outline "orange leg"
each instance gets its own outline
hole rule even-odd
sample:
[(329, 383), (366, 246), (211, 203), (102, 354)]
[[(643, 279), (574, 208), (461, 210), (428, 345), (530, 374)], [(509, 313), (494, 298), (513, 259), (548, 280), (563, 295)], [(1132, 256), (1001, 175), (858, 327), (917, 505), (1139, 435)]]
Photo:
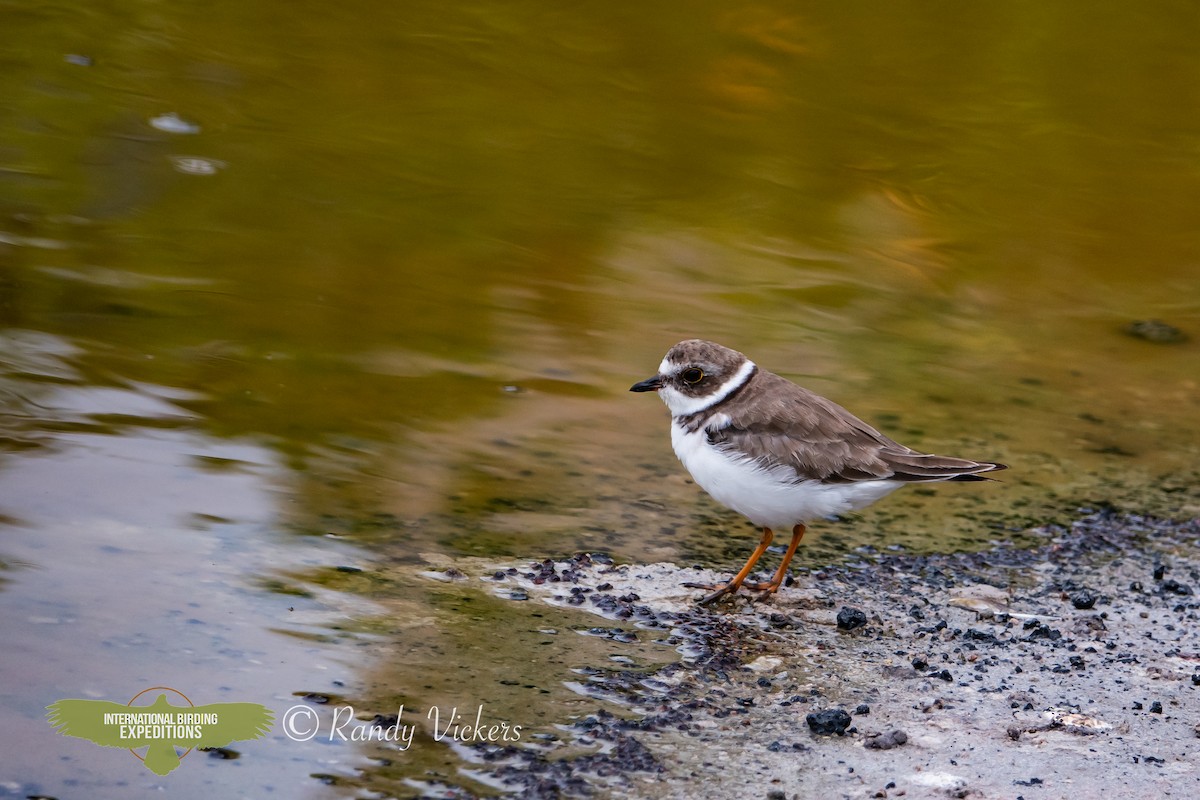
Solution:
[(788, 568), (806, 530), (805, 524), (801, 523), (794, 526), (792, 539), (772, 580), (766, 584), (759, 584), (746, 587), (763, 592), (764, 598), (775, 592), (782, 584), (786, 577)]
[[(731, 595), (737, 591), (750, 573), (757, 562), (761, 558), (773, 539), (773, 532), (768, 528), (764, 528), (762, 538), (744, 567), (725, 585), (700, 600), (699, 604), (703, 606), (708, 605), (725, 596)], [(794, 547), (788, 551), (794, 551)]]

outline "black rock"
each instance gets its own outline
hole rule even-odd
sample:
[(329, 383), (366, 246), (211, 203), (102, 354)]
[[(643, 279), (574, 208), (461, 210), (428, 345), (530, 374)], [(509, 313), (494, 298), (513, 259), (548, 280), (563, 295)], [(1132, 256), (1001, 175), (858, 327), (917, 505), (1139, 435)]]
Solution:
[(972, 628), (968, 628), (964, 635), (964, 638), (983, 642), (990, 644), (1000, 644), (998, 639), (994, 634), (984, 631), (980, 631)]
[(301, 694), (302, 699), (311, 703), (322, 705), (330, 703), (334, 698), (330, 695), (322, 693), (311, 692)]
[(888, 750), (905, 744), (908, 740), (907, 734), (903, 731), (897, 730), (891, 732), (867, 736), (863, 741), (863, 747), (870, 749)]
[(851, 715), (842, 709), (827, 709), (822, 711), (811, 713), (806, 716), (806, 721), (811, 730), (818, 735), (843, 735), (851, 723)]
[(867, 617), (863, 611), (845, 606), (837, 613), (837, 627), (842, 630), (851, 630), (866, 625)]
[(1039, 624), (1028, 637), (1025, 638), (1025, 641), (1033, 642), (1039, 639), (1044, 639), (1054, 641), (1061, 639), (1062, 635), (1060, 631), (1056, 629), (1052, 629), (1047, 625), (1043, 624)]
[(1172, 593), (1185, 596), (1193, 594), (1190, 586), (1181, 583), (1174, 579), (1168, 579), (1161, 582), (1160, 589), (1165, 593)]
[(1084, 589), (1071, 596), (1071, 602), (1076, 609), (1083, 610), (1087, 610), (1093, 608), (1098, 599), (1097, 595), (1089, 590)]
[(240, 756), (240, 752), (226, 747), (213, 747), (211, 748), (198, 748), (203, 752), (207, 752), (210, 758), (221, 760), (237, 760)]
[(1159, 344), (1176, 344), (1186, 341), (1188, 337), (1183, 331), (1171, 324), (1155, 319), (1148, 320), (1138, 320), (1130, 323), (1124, 327), (1123, 332), (1132, 337)]

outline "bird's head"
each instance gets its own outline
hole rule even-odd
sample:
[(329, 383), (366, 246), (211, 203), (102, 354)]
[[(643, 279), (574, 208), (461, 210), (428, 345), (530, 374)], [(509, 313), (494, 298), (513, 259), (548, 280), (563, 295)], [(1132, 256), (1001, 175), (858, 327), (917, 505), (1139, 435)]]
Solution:
[(656, 375), (633, 385), (629, 390), (636, 392), (657, 391), (674, 416), (696, 413), (722, 400), (747, 381), (757, 367), (742, 353), (712, 342), (692, 338), (676, 344), (666, 354)]

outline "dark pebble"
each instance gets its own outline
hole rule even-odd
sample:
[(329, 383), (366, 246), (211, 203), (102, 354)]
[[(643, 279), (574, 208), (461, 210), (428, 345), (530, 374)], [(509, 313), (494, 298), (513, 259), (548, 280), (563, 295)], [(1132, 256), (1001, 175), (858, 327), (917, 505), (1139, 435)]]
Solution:
[(1030, 642), (1042, 639), (1053, 641), (1060, 640), (1062, 635), (1059, 630), (1053, 629), (1046, 625), (1040, 623), (1025, 640)]
[(772, 628), (780, 629), (793, 628), (792, 620), (786, 615), (778, 612), (771, 612), (768, 617), (768, 622)]
[(510, 599), (518, 601), (525, 601), (529, 599), (528, 593), (524, 590), (518, 588), (511, 591), (509, 595)]
[(1153, 701), (1149, 709), (1150, 713), (1154, 713), (1159, 714), (1163, 713), (1163, 708), (1161, 702), (1157, 701)]
[(1159, 581), (1163, 580), (1165, 573), (1166, 569), (1165, 565), (1159, 564), (1154, 567), (1152, 575), (1154, 580)]
[(202, 751), (207, 752), (210, 758), (221, 760), (235, 760), (240, 757), (239, 751), (224, 747), (214, 747), (212, 748), (200, 748)]
[(329, 695), (320, 693), (306, 693), (301, 695), (302, 699), (308, 702), (321, 705), (330, 703), (333, 698)]
[(829, 709), (812, 713), (806, 715), (806, 721), (811, 730), (818, 735), (843, 735), (851, 723), (851, 715), (842, 709)]
[(853, 715), (858, 716), (868, 715), (870, 712), (870, 706), (866, 704), (860, 704), (855, 710)]
[(1072, 595), (1070, 599), (1075, 608), (1081, 610), (1087, 610), (1093, 608), (1098, 598), (1096, 594), (1088, 590), (1082, 590)]
[(903, 731), (898, 730), (894, 730), (890, 732), (881, 734), (876, 734), (866, 737), (863, 742), (864, 747), (870, 749), (888, 750), (906, 744), (908, 740), (907, 734)]
[(845, 606), (837, 613), (837, 627), (842, 630), (852, 630), (866, 625), (867, 617), (863, 611)]
[(1131, 337), (1158, 344), (1175, 344), (1185, 342), (1188, 337), (1182, 330), (1168, 323), (1155, 319), (1134, 321), (1123, 327), (1123, 332)]
[(972, 640), (981, 641), (990, 644), (999, 644), (999, 641), (995, 635), (991, 633), (970, 628), (964, 633), (964, 638)]
[(1190, 586), (1181, 583), (1173, 579), (1168, 579), (1161, 582), (1160, 589), (1165, 593), (1173, 593), (1178, 595), (1187, 596), (1192, 594), (1192, 590)]

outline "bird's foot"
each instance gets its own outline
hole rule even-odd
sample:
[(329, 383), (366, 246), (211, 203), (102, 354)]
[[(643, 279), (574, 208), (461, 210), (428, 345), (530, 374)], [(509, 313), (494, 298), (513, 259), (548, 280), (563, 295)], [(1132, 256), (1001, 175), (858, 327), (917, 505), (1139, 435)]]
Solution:
[(770, 599), (778, 590), (783, 582), (770, 581), (765, 583), (745, 584), (744, 587), (746, 590), (758, 593), (755, 599), (759, 601), (764, 601)]
[(741, 583), (735, 580), (720, 585), (692, 582), (686, 582), (682, 584), (685, 588), (703, 589), (711, 592), (696, 602), (701, 606), (708, 606), (724, 598), (731, 596), (744, 586), (749, 589), (756, 589), (760, 587)]
[(738, 591), (741, 585), (733, 581), (719, 587), (696, 585), (692, 585), (692, 588), (705, 588), (709, 589), (716, 588), (713, 592), (703, 597), (698, 601), (698, 605), (703, 606), (707, 606), (721, 599), (732, 595)]
[(767, 600), (780, 588), (782, 582), (773, 581), (752, 583), (738, 582), (734, 579), (724, 584), (715, 584), (692, 582), (686, 582), (682, 584), (685, 588), (702, 589), (711, 592), (698, 601), (698, 605), (707, 606), (726, 597), (731, 596), (741, 589), (756, 593), (751, 599), (757, 601)]
[(681, 586), (691, 589), (700, 589), (712, 592), (698, 601), (699, 606), (706, 606), (724, 597), (734, 594), (741, 585), (732, 580), (724, 584), (716, 584), (692, 582), (684, 582)]

